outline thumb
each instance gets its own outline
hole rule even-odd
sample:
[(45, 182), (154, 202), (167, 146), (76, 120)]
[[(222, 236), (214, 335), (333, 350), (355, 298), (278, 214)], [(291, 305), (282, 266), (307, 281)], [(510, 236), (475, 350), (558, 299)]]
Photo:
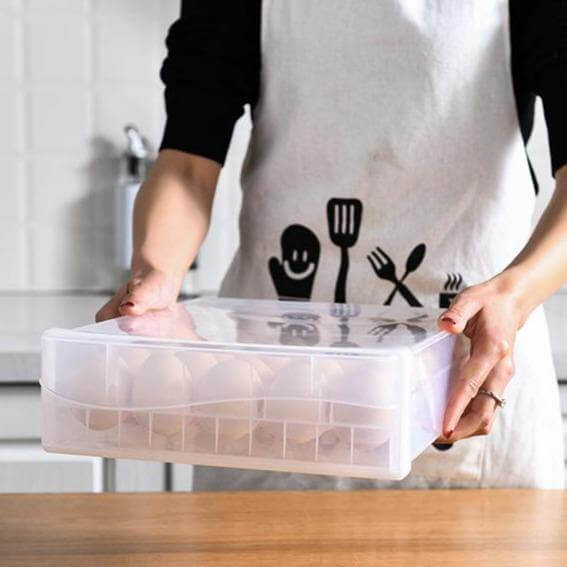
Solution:
[(438, 321), (438, 325), (440, 329), (451, 333), (458, 334), (463, 332), (469, 320), (481, 309), (481, 305), (479, 301), (462, 292), (462, 293), (456, 296), (450, 307), (439, 316)]
[(165, 281), (161, 274), (153, 272), (142, 278), (136, 278), (130, 281), (127, 286), (127, 291), (120, 304), (119, 309), (121, 315), (143, 315), (147, 310), (162, 309), (171, 305), (174, 303), (177, 295), (171, 284)]

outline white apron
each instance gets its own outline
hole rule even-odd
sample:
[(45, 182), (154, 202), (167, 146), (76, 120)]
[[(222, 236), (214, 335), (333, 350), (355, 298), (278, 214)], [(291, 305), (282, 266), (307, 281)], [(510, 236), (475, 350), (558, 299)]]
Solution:
[[(446, 307), (454, 294), (468, 285), (479, 283), (501, 271), (525, 244), (531, 232), (534, 192), (517, 118), (511, 77), (508, 4), (507, 0), (263, 0), (261, 97), (254, 112), (253, 136), (242, 176), (241, 246), (220, 290), (223, 295), (261, 298), (278, 297), (433, 308)], [(517, 372), (507, 390), (508, 405), (499, 412), (491, 435), (460, 442), (444, 453), (432, 447), (415, 460), (411, 475), (396, 487), (521, 486), (556, 488), (564, 486), (562, 428), (557, 386), (543, 311), (537, 310), (519, 333), (515, 354)], [(390, 483), (200, 467), (195, 474), (195, 489), (394, 486)]]

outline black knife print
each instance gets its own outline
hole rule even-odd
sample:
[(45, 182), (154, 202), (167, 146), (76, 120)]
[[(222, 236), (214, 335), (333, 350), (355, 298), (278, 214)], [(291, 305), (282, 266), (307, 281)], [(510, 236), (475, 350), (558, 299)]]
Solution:
[(395, 286), (383, 305), (390, 305), (396, 293), (399, 292), (409, 305), (413, 307), (423, 307), (420, 302), (404, 283), (404, 281), (410, 273), (414, 272), (421, 264), (426, 252), (426, 245), (422, 243), (416, 246), (412, 251), (408, 257), (404, 274), (399, 280), (397, 276), (395, 264), (383, 249), (378, 246), (367, 257), (369, 262), (377, 277), (392, 282)]
[(362, 216), (363, 205), (361, 201), (357, 199), (351, 199), (331, 198), (327, 204), (327, 216), (330, 239), (336, 246), (340, 248), (341, 254), (340, 266), (336, 282), (334, 299), (335, 303), (346, 303), (346, 287), (349, 264), (349, 260), (348, 249), (354, 246), (358, 238)]

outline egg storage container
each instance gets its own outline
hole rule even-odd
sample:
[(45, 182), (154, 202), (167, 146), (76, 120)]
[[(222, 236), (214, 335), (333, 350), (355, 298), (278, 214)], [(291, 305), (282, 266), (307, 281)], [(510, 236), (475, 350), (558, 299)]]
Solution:
[(149, 313), (137, 318), (125, 317), (72, 330), (54, 329), (44, 332), (42, 362), (42, 444), (47, 451), (222, 466), (399, 480), (409, 473), (412, 460), (439, 436), (450, 375), (454, 363), (455, 337), (436, 329), (436, 315), (416, 310), (404, 313), (369, 305), (205, 298), (179, 304), (173, 309)]

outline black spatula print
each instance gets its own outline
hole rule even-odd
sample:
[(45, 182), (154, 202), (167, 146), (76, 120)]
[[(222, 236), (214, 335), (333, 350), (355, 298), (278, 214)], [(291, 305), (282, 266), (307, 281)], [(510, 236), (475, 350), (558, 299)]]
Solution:
[(327, 206), (327, 216), (330, 239), (341, 251), (341, 255), (340, 266), (336, 281), (334, 303), (346, 303), (346, 286), (349, 263), (348, 249), (354, 246), (358, 238), (362, 216), (362, 204), (360, 200), (356, 199), (345, 199), (333, 198), (328, 201)]

